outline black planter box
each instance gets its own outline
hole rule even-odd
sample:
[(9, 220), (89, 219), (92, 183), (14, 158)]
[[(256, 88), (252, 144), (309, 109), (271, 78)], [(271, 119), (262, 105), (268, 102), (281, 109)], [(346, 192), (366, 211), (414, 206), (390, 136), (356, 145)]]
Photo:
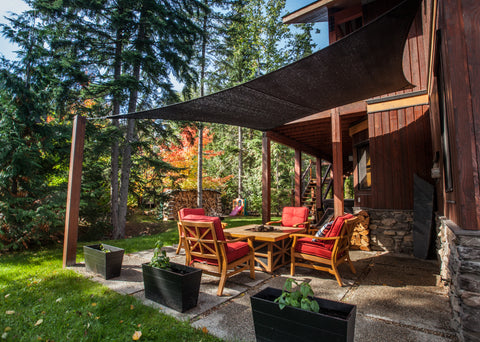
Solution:
[(319, 313), (312, 312), (301, 309), (288, 306), (281, 310), (278, 303), (274, 303), (274, 300), (280, 296), (283, 291), (269, 287), (251, 297), (251, 305), (256, 337), (256, 341), (320, 341), (324, 342), (329, 341), (354, 341), (354, 332), (356, 312), (356, 306), (344, 303), (318, 298), (314, 298), (318, 303), (320, 307)]
[(171, 269), (162, 269), (150, 266), (148, 263), (143, 263), (142, 267), (145, 292), (145, 297), (160, 304), (167, 306), (179, 312), (184, 312), (196, 306), (198, 299), (202, 270), (175, 263), (171, 263)]
[(104, 244), (103, 243), (104, 248), (110, 250), (109, 254), (101, 250), (100, 249), (100, 244), (83, 247), (85, 260), (86, 270), (95, 273), (102, 275), (106, 279), (108, 279), (120, 276), (124, 252), (124, 249)]

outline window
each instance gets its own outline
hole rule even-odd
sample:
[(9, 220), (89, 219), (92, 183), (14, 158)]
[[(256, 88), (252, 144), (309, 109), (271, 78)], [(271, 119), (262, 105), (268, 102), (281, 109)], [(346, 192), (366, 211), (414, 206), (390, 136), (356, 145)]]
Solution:
[(369, 142), (356, 146), (357, 155), (357, 159), (358, 181), (358, 189), (361, 190), (371, 189), (371, 163), (369, 151)]

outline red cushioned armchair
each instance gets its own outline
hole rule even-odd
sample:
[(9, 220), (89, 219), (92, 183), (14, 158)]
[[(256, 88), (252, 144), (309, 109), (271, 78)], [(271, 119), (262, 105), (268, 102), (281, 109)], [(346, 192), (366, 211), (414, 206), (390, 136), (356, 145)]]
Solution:
[(185, 216), (190, 215), (205, 215), (205, 212), (203, 208), (183, 208), (178, 211), (178, 217), (179, 221), (177, 223), (179, 238), (178, 246), (176, 252), (178, 255), (182, 247), (184, 248), (185, 244), (183, 233), (180, 226), (180, 222)]
[(323, 237), (316, 237), (306, 234), (291, 234), (293, 240), (291, 248), (291, 275), (294, 275), (296, 266), (311, 268), (317, 270), (326, 271), (334, 275), (339, 285), (343, 286), (341, 278), (338, 272), (337, 266), (347, 261), (352, 272), (357, 273), (349, 257), (349, 248), (352, 233), (359, 219), (351, 214), (347, 214), (342, 216), (337, 217), (328, 231)]
[(306, 228), (306, 232), (309, 233), (309, 229), (310, 225), (308, 220), (309, 210), (307, 207), (284, 207), (282, 213), (282, 219), (279, 221), (272, 221), (265, 223), (268, 225), (275, 224), (279, 224), (285, 227), (295, 227)]
[(251, 239), (241, 238), (226, 241), (221, 223), (219, 218), (200, 215), (187, 215), (181, 222), (180, 226), (183, 231), (185, 241), (186, 261), (186, 265), (201, 269), (208, 274), (220, 277), (219, 286), (217, 292), (218, 297), (222, 295), (227, 278), (245, 270), (250, 270), (250, 278), (255, 279), (254, 266), (254, 252)]
[[(178, 217), (179, 221), (177, 223), (179, 238), (178, 246), (176, 252), (178, 255), (182, 247), (184, 248), (185, 244), (184, 238), (180, 225), (180, 221), (184, 219), (185, 216), (190, 215), (205, 215), (205, 212), (203, 208), (183, 208), (178, 211)], [(224, 229), (227, 225), (226, 223), (222, 223), (222, 228)]]

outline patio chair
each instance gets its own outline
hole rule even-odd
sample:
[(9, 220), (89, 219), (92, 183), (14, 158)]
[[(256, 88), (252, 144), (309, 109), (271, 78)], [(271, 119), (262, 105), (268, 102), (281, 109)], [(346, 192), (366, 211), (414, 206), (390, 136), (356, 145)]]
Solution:
[(181, 231), (180, 223), (183, 218), (188, 215), (205, 215), (205, 212), (203, 208), (183, 208), (178, 211), (178, 216), (179, 222), (178, 220), (177, 224), (179, 239), (178, 246), (175, 254), (179, 254), (180, 250), (185, 247), (185, 242), (184, 237), (182, 229)]
[(251, 238), (239, 238), (231, 240), (226, 240), (224, 234), (221, 223), (219, 218), (200, 215), (186, 215), (180, 225), (185, 237), (186, 265), (201, 269), (208, 274), (220, 277), (217, 295), (221, 297), (227, 278), (245, 270), (250, 270), (250, 279), (255, 279), (254, 266), (254, 252)]
[(282, 219), (278, 221), (271, 221), (266, 223), (266, 225), (279, 224), (285, 227), (293, 227), (306, 228), (306, 232), (309, 233), (310, 225), (308, 220), (309, 210), (307, 207), (284, 207), (282, 213)]
[[(184, 248), (185, 244), (183, 233), (180, 226), (180, 223), (183, 218), (188, 215), (205, 215), (205, 210), (202, 208), (182, 208), (184, 209), (180, 209), (178, 213), (178, 217), (179, 221), (178, 220), (177, 224), (179, 239), (178, 246), (175, 254), (179, 254), (181, 248)], [(222, 223), (222, 227), (224, 230), (227, 225), (226, 223)]]
[(356, 271), (349, 256), (349, 249), (352, 232), (356, 224), (359, 219), (351, 214), (346, 214), (336, 218), (325, 236), (312, 238), (312, 235), (304, 234), (292, 234), (293, 241), (291, 248), (291, 275), (294, 275), (296, 266), (311, 268), (317, 270), (326, 271), (334, 275), (339, 285), (343, 286), (337, 267), (344, 262), (348, 262), (351, 270), (355, 275)]

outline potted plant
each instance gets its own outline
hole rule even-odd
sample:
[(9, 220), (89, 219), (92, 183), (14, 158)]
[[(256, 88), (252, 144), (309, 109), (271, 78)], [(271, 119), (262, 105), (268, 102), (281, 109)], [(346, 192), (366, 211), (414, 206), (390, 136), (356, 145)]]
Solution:
[(171, 262), (167, 256), (165, 251), (161, 250), (163, 243), (158, 241), (152, 258), (150, 263), (146, 263), (142, 264), (143, 277), (145, 292), (145, 297), (158, 303), (169, 307), (180, 312), (184, 312), (196, 306), (198, 299), (202, 270)]
[[(313, 291), (307, 282), (299, 283), (292, 279), (287, 279), (282, 290), (268, 287), (251, 297), (251, 303), (256, 337), (256, 341), (290, 341), (294, 340), (305, 341), (313, 340), (324, 341), (353, 341), (356, 312), (356, 306), (344, 303), (313, 297)], [(292, 285), (296, 285), (296, 289), (292, 290)]]
[(124, 249), (104, 244), (96, 244), (96, 245), (83, 246), (84, 251), (85, 263), (87, 271), (88, 271), (102, 275), (106, 279), (108, 279), (120, 276), (124, 253)]

